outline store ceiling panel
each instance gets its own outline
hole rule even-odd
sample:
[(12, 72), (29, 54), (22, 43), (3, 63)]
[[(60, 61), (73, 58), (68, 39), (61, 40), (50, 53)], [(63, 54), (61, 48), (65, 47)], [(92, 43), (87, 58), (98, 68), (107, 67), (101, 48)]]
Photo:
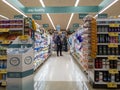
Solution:
[(48, 6), (74, 6), (74, 4), (76, 0), (43, 0), (45, 5)]
[[(61, 26), (61, 29), (66, 29), (69, 19), (71, 14), (64, 14), (60, 13), (62, 14), (50, 14), (51, 17), (53, 21), (53, 23), (56, 25), (54, 26), (59, 25)], [(60, 7), (58, 6), (74, 6), (76, 0), (43, 0), (45, 5), (48, 6), (52, 7), (56, 6)], [(10, 7), (8, 6), (0, 0), (0, 14), (5, 16), (11, 19), (12, 18), (15, 16), (13, 15), (20, 14), (14, 10)], [(112, 16), (114, 15), (118, 16), (116, 15), (120, 15), (120, 9), (119, 11), (120, 5), (120, 0), (118, 2), (111, 7), (106, 11), (104, 12), (107, 13)], [(80, 6), (95, 6), (100, 4), (103, 0), (80, 0), (79, 4), (77, 5)], [(36, 7), (41, 6), (40, 1), (38, 0), (19, 0), (24, 6), (29, 7)], [(53, 29), (53, 28), (46, 14), (42, 14), (42, 20), (37, 20), (35, 21), (39, 24), (49, 24), (49, 28)], [(78, 14), (75, 14), (71, 22), (70, 26), (71, 28), (73, 24), (76, 23), (82, 23), (82, 19), (79, 19), (79, 18)], [(28, 14), (30, 15), (26, 14), (31, 17), (33, 15)], [(94, 14), (95, 16), (95, 13)]]
[[(3, 4), (2, 0), (0, 0), (0, 14), (5, 16), (11, 19), (15, 16), (13, 15), (20, 14), (8, 6), (4, 3)], [(3, 19), (2, 17), (1, 19)]]
[(41, 6), (40, 2), (38, 1), (40, 0), (19, 0), (24, 6), (29, 7), (34, 7)]
[(95, 6), (100, 4), (103, 0), (80, 0), (78, 7), (79, 6)]

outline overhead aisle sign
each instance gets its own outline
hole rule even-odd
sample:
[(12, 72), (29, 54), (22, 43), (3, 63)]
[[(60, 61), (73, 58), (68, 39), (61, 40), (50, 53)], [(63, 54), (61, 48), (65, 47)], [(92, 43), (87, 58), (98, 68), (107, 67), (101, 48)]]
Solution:
[(41, 20), (42, 19), (42, 15), (38, 14), (33, 14), (32, 17), (34, 20)]
[(89, 14), (79, 14), (79, 19), (82, 19), (87, 15)]

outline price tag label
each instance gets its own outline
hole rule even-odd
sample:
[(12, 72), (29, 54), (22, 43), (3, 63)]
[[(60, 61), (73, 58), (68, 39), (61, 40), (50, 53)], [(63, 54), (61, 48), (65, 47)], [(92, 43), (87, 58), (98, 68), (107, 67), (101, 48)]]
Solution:
[(1, 43), (4, 44), (10, 44), (10, 41), (9, 40), (5, 40)]
[(22, 35), (24, 36), (20, 36), (19, 39), (22, 40), (28, 40), (28, 35)]
[(7, 56), (0, 56), (0, 60), (6, 60), (7, 58)]
[(111, 82), (107, 84), (107, 87), (110, 88), (117, 88), (117, 84), (115, 82)]
[(118, 33), (116, 32), (109, 32), (109, 34), (108, 32), (109, 36), (118, 36)]
[(109, 46), (107, 47), (118, 47), (118, 44), (113, 43), (111, 43), (107, 45)]
[(1, 71), (0, 69), (0, 73), (7, 73), (6, 69), (2, 69)]
[(108, 56), (108, 60), (118, 60), (118, 57), (116, 56)]
[(109, 73), (112, 74), (117, 74), (118, 73), (118, 69), (109, 69)]
[(6, 84), (6, 81), (2, 81), (2, 85), (1, 83), (2, 86), (6, 86), (7, 82)]
[(0, 29), (0, 32), (9, 32), (9, 29)]
[(119, 27), (119, 24), (109, 24), (109, 27)]

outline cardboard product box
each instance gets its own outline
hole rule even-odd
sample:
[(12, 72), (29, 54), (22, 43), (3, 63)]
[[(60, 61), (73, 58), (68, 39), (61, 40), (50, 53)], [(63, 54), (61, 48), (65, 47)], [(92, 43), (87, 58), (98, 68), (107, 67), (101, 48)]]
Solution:
[(33, 55), (33, 50), (31, 47), (28, 51), (21, 53), (16, 53), (18, 54), (12, 53), (8, 53), (7, 59), (8, 57), (7, 66), (7, 73), (8, 71), (7, 76), (7, 81), (8, 85), (7, 86), (7, 90), (34, 90), (34, 86), (32, 85), (34, 85), (33, 76), (34, 67), (33, 62), (34, 57), (33, 59), (33, 57), (34, 53)]

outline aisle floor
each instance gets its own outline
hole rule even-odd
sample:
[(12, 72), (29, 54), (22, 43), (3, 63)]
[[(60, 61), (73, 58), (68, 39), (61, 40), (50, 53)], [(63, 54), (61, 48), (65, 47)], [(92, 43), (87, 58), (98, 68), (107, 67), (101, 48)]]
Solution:
[(82, 89), (85, 88), (84, 83), (87, 82), (87, 78), (85, 77), (83, 73), (78, 66), (74, 61), (70, 55), (69, 53), (65, 52), (64, 51), (63, 56), (61, 56), (57, 57), (55, 53), (51, 56), (37, 72), (34, 78), (35, 83), (34, 86), (35, 90), (87, 90), (87, 86), (86, 89)]

